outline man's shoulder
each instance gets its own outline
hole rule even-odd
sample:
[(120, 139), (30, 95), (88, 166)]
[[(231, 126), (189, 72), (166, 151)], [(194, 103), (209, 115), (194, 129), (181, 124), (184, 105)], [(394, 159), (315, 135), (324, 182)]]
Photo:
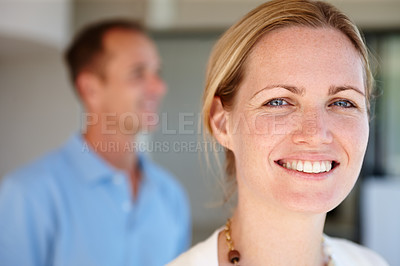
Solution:
[(42, 188), (44, 184), (49, 183), (53, 183), (56, 176), (57, 168), (58, 170), (61, 163), (62, 165), (62, 154), (61, 149), (56, 149), (16, 169), (6, 174), (2, 179), (2, 183), (6, 183), (12, 184), (13, 187), (31, 191)]
[(183, 190), (183, 188), (174, 175), (169, 171), (165, 168), (160, 165), (149, 158), (147, 156), (141, 155), (141, 156), (146, 168), (145, 170), (149, 175), (150, 178), (160, 186), (167, 189), (170, 189), (175, 190), (173, 189)]
[(353, 265), (376, 266), (388, 266), (388, 263), (378, 254), (372, 250), (366, 247), (360, 245), (348, 240), (340, 238), (328, 237), (327, 238), (328, 245), (334, 259), (341, 262), (341, 261), (349, 263), (350, 262), (357, 263)]
[(188, 198), (186, 191), (184, 188), (174, 175), (169, 171), (153, 161), (153, 160), (141, 154), (143, 162), (145, 165), (145, 171), (148, 176), (156, 185), (160, 193), (166, 198), (176, 198), (180, 202), (187, 202)]

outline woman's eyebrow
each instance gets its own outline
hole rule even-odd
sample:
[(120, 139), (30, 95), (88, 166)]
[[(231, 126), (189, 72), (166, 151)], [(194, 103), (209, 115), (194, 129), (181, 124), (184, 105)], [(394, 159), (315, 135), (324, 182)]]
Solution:
[[(278, 84), (279, 85), (269, 85), (258, 91), (250, 98), (252, 99), (261, 92), (267, 90), (269, 90), (275, 88), (282, 88), (287, 90), (295, 94), (302, 95), (304, 95), (305, 91), (305, 89), (303, 88), (299, 88), (295, 86)], [(342, 91), (351, 90), (355, 91), (363, 96), (365, 96), (365, 95), (361, 90), (356, 87), (345, 85), (343, 86), (331, 86), (328, 93), (329, 96), (336, 94)]]
[(350, 86), (344, 85), (346, 86), (331, 86), (329, 90), (328, 95), (330, 95), (330, 96), (338, 93), (342, 91), (351, 90), (355, 91), (360, 94), (364, 96), (366, 95), (361, 91), (361, 90), (356, 87)]
[(251, 97), (251, 99), (255, 97), (258, 94), (263, 91), (272, 89), (277, 88), (282, 88), (287, 90), (295, 94), (302, 95), (304, 95), (305, 89), (303, 88), (299, 88), (295, 86), (289, 85), (278, 84), (274, 85), (269, 85), (258, 91)]

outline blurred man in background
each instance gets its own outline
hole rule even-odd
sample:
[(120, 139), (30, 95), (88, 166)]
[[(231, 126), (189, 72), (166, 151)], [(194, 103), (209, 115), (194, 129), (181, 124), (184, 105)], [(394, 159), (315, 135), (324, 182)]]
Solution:
[(140, 130), (151, 130), (158, 122), (157, 109), (167, 87), (159, 76), (160, 60), (155, 46), (138, 23), (120, 20), (91, 25), (79, 34), (66, 52), (66, 59), (72, 80), (86, 113), (86, 127), (84, 131), (70, 138), (64, 146), (31, 164), (4, 177), (0, 185), (0, 265), (5, 266), (38, 266), (48, 265), (57, 266), (164, 265), (189, 247), (191, 235), (190, 214), (186, 194), (172, 176), (137, 151), (137, 135)]

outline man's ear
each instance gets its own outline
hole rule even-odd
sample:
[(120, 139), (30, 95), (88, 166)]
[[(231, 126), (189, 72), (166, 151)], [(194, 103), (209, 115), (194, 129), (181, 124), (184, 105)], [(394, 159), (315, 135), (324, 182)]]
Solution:
[(210, 124), (212, 129), (213, 135), (221, 145), (228, 149), (231, 149), (231, 144), (229, 130), (229, 118), (228, 120), (229, 115), (228, 111), (225, 110), (222, 104), (220, 97), (215, 96), (212, 103), (210, 111)]
[(94, 73), (82, 71), (78, 76), (75, 83), (78, 93), (82, 101), (85, 105), (87, 109), (92, 110), (99, 110), (102, 103), (102, 90), (100, 78)]

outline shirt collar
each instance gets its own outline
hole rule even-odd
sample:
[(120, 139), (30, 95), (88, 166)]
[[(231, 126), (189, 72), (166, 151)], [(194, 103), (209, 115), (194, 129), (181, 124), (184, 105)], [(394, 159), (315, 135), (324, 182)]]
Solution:
[[(126, 176), (124, 172), (117, 169), (111, 165), (97, 154), (85, 140), (80, 133), (76, 133), (69, 139), (64, 147), (64, 150), (72, 167), (74, 168), (78, 175), (88, 182), (91, 183), (95, 183), (107, 180), (115, 176), (115, 175)], [(142, 182), (151, 185), (154, 181), (154, 173), (152, 172), (153, 166), (151, 160), (144, 154), (138, 151), (137, 155), (138, 161), (138, 166), (140, 167), (142, 174)]]
[[(70, 138), (67, 142), (64, 148), (70, 162), (75, 169), (82, 178), (91, 183), (99, 182), (111, 178), (116, 175), (125, 175), (124, 172), (117, 169), (111, 165), (97, 154), (85, 140), (81, 134), (77, 133)], [(142, 155), (138, 154), (139, 165), (142, 169), (143, 173), (143, 176), (146, 176), (146, 161)]]

